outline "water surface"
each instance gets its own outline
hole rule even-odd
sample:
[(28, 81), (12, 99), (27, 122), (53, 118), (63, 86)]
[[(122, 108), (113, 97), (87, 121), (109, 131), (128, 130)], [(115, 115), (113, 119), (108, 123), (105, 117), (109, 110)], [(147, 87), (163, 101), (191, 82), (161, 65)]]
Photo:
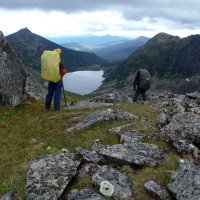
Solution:
[(68, 73), (63, 77), (64, 89), (71, 92), (83, 95), (88, 94), (92, 92), (98, 88), (101, 85), (104, 78), (102, 77), (103, 75), (103, 70), (99, 70), (101, 71), (78, 71), (70, 73)]

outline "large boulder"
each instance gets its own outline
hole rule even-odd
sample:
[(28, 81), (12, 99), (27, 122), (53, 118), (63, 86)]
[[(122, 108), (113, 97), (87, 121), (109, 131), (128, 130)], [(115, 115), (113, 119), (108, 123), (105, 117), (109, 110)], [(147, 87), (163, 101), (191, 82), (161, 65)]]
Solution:
[(29, 200), (47, 200), (58, 199), (62, 194), (64, 190), (73, 177), (76, 175), (80, 162), (76, 161), (74, 155), (67, 150), (63, 149), (58, 153), (51, 155), (45, 155), (32, 159), (29, 164), (29, 169), (27, 174), (26, 193), (26, 199)]
[(23, 102), (27, 95), (30, 96), (41, 98), (42, 96), (42, 88), (41, 86), (36, 80), (28, 71), (24, 66), (21, 61), (13, 50), (9, 45), (2, 32), (0, 30), (0, 106), (15, 106)]
[(200, 166), (198, 165), (194, 165), (191, 161), (185, 160), (181, 160), (180, 166), (177, 170), (173, 172), (171, 179), (168, 185), (168, 189), (172, 192), (173, 196), (178, 200), (199, 200), (200, 198)]

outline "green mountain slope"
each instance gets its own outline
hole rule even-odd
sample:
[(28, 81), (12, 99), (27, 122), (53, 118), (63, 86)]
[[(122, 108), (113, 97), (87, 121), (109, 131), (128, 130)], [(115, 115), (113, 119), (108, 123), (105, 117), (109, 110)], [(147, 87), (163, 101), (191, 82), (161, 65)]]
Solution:
[(117, 79), (118, 81), (125, 80), (131, 75), (139, 68), (146, 68), (150, 71), (152, 75), (159, 77), (178, 77), (182, 78), (196, 75), (200, 74), (200, 35), (194, 35), (181, 39), (178, 37), (172, 36), (165, 33), (159, 33), (151, 39), (142, 47), (135, 52), (123, 62), (118, 66), (108, 75), (106, 80), (108, 81), (112, 80)]

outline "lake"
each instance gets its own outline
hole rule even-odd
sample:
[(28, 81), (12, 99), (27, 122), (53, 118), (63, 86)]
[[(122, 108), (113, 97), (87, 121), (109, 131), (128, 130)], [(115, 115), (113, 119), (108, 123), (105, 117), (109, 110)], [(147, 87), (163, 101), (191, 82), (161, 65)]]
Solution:
[(102, 83), (103, 79), (104, 81), (103, 74), (103, 70), (99, 70), (101, 71), (78, 71), (70, 73), (68, 73), (63, 77), (64, 89), (71, 92), (83, 95), (88, 94), (92, 92), (98, 88)]

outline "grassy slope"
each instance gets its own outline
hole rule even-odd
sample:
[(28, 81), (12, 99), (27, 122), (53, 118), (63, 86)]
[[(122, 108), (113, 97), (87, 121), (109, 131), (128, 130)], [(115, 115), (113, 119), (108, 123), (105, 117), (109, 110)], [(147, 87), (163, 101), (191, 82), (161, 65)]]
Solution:
[[(116, 122), (101, 124), (92, 127), (72, 134), (65, 132), (66, 128), (81, 120), (84, 116), (96, 110), (94, 109), (76, 110), (67, 111), (63, 110), (56, 112), (52, 111), (46, 112), (44, 108), (44, 102), (29, 100), (28, 102), (15, 108), (9, 109), (0, 109), (0, 150), (1, 154), (0, 159), (0, 195), (9, 191), (15, 188), (17, 191), (17, 199), (25, 199), (24, 189), (29, 160), (34, 157), (42, 154), (53, 153), (65, 148), (69, 149), (70, 151), (75, 152), (75, 147), (80, 146), (89, 149), (93, 141), (98, 138), (105, 144), (114, 144), (119, 142), (119, 137), (108, 134), (108, 129), (114, 127), (124, 124), (130, 123), (131, 122)], [(168, 183), (170, 175), (169, 171), (175, 169), (177, 166), (178, 155), (171, 149), (171, 146), (161, 141), (154, 142), (147, 139), (144, 140), (154, 143), (165, 149), (169, 152), (169, 157), (161, 166), (150, 168), (134, 169), (127, 166), (122, 168), (121, 171), (133, 179), (135, 186), (135, 200), (151, 200), (150, 196), (143, 187), (144, 182), (150, 179), (157, 181), (164, 186)], [(146, 117), (151, 124), (155, 126), (155, 119), (158, 111), (151, 107), (151, 103), (143, 104), (139, 103), (131, 104), (127, 104), (115, 104), (114, 107), (123, 110), (133, 112), (140, 117)], [(91, 178), (89, 175), (81, 180), (75, 180), (70, 186), (70, 188), (77, 188), (92, 187)], [(145, 128), (141, 126), (141, 120), (136, 120), (132, 128), (144, 131), (147, 136), (154, 134), (158, 131), (154, 128)], [(31, 146), (30, 142), (33, 137), (37, 140), (37, 144)], [(78, 96), (70, 96), (67, 101), (74, 101)], [(50, 150), (47, 150), (48, 145), (52, 147)]]

